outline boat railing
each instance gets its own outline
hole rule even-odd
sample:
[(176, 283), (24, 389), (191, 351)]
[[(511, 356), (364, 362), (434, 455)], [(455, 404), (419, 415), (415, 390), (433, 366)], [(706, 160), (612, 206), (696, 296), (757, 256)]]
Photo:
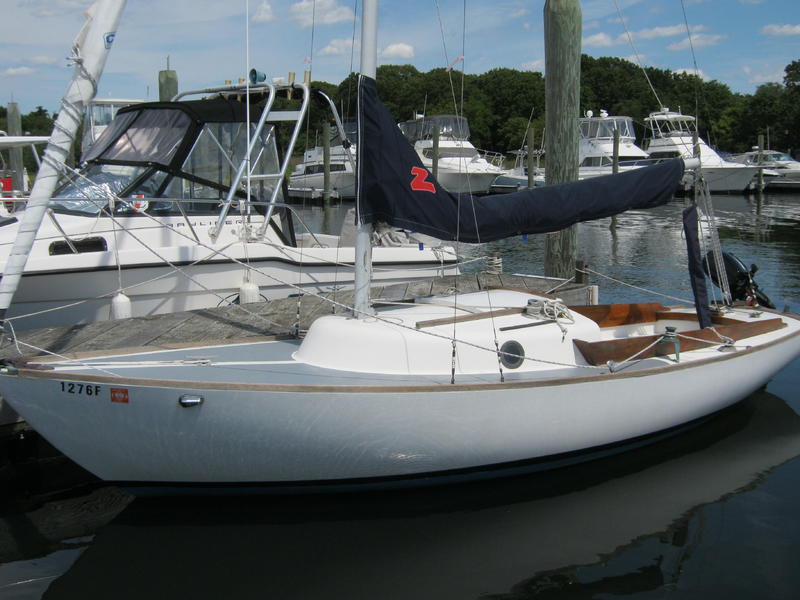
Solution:
[[(247, 151), (230, 185), (229, 191), (220, 209), (218, 219), (214, 229), (210, 234), (212, 240), (216, 240), (221, 232), (242, 180), (256, 181), (272, 180), (278, 182), (285, 179), (291, 159), (310, 100), (310, 87), (304, 83), (277, 84), (265, 82), (250, 84), (236, 84), (190, 91), (179, 94), (173, 99), (177, 100), (192, 95), (202, 95), (212, 93), (267, 93), (267, 99), (255, 129), (251, 135)], [(273, 173), (253, 174), (250, 169), (253, 154), (260, 139), (260, 135), (266, 123), (277, 121), (293, 121), (295, 124), (278, 171)], [(287, 92), (287, 95), (297, 90), (302, 91), (302, 101), (300, 111), (277, 111), (277, 115), (272, 113), (272, 108), (278, 92)], [(273, 213), (281, 189), (281, 185), (274, 185), (267, 209), (264, 222), (257, 236), (262, 238), (266, 233), (269, 221)]]
[(503, 168), (505, 163), (505, 157), (502, 153), (488, 150), (477, 149), (478, 154), (485, 160), (491, 164), (500, 168)]

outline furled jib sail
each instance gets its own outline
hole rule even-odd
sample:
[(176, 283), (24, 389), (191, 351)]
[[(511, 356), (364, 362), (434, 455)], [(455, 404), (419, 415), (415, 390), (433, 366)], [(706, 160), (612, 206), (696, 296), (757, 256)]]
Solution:
[(575, 223), (607, 217), (631, 209), (651, 208), (665, 203), (672, 198), (683, 175), (685, 163), (678, 159), (619, 174), (505, 194), (478, 197), (465, 194), (452, 194), (443, 189), (423, 166), (414, 149), (405, 138), (389, 112), (378, 98), (375, 80), (361, 75), (359, 82), (359, 116), (357, 212), (362, 223), (383, 221), (393, 226), (429, 235), (444, 240), (457, 240), (470, 243), (486, 242), (518, 235), (558, 231)]

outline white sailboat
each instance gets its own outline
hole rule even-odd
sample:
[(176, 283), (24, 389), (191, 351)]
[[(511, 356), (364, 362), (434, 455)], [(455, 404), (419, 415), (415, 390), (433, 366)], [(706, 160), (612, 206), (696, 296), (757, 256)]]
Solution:
[[(685, 170), (681, 160), (618, 175), (461, 202), (432, 180), (378, 98), (374, 80), (363, 74), (359, 86), (358, 235), (356, 301), (352, 316), (332, 315), (317, 318), (304, 338), (189, 346), (178, 349), (18, 361), (0, 369), (0, 392), (34, 428), (69, 457), (103, 479), (135, 486), (227, 486), (338, 487), (345, 485), (422, 485), (565, 465), (652, 440), (720, 411), (747, 396), (800, 353), (800, 317), (751, 307), (731, 308), (711, 315), (701, 285), (695, 206), (688, 208), (685, 219), (697, 300), (695, 311), (647, 303), (567, 308), (555, 298), (508, 289), (422, 298), (409, 305), (372, 309), (368, 296), (371, 223), (382, 220), (448, 239), (483, 240), (562, 229), (566, 224), (669, 201)], [(362, 72), (375, 76), (377, 2), (364, 3)]]

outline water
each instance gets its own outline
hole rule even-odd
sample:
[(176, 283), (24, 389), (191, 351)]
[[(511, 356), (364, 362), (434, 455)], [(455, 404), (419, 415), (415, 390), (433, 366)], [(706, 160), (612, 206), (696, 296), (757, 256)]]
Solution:
[[(759, 392), (703, 426), (643, 450), (547, 474), (425, 491), (280, 498), (135, 500), (115, 488), (105, 487), (39, 503), (5, 504), (0, 514), (0, 598), (11, 600), (37, 598), (370, 598), (470, 598), (517, 600), (532, 598), (795, 598), (800, 587), (800, 458), (800, 361), (795, 361)], [(676, 297), (690, 298), (679, 219), (682, 199), (654, 211), (629, 213), (618, 217), (614, 231), (610, 219), (579, 226), (581, 252), (593, 270)], [(797, 312), (800, 295), (800, 195), (775, 195), (762, 201), (740, 196), (714, 197), (724, 249), (759, 266), (757, 281), (778, 307), (789, 305)], [(527, 242), (517, 239), (461, 249), (475, 257), (499, 251), (507, 272), (540, 272), (543, 239), (531, 237)], [(593, 275), (601, 287), (601, 302), (662, 299)], [(336, 230), (344, 211), (336, 211), (326, 225)], [(322, 224), (321, 212), (308, 210), (309, 221)]]

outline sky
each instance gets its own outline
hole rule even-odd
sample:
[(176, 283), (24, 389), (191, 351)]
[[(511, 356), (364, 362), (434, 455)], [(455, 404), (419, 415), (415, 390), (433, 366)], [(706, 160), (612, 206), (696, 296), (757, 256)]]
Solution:
[[(301, 80), (303, 71), (312, 68), (313, 79), (338, 83), (352, 70), (358, 70), (361, 1), (351, 0), (128, 0), (99, 88), (98, 97), (158, 100), (157, 73), (168, 66), (177, 71), (180, 90), (209, 87), (245, 76), (249, 65), (267, 73), (270, 78), (284, 77), (292, 70)], [(722, 82), (736, 92), (749, 94), (765, 82), (782, 82), (785, 65), (800, 58), (800, 3), (796, 0), (581, 0), (583, 31), (582, 52), (595, 57), (612, 56), (671, 71), (698, 72), (704, 79)], [(381, 0), (379, 16), (379, 64), (411, 64), (422, 71), (451, 64), (472, 74), (500, 67), (544, 71), (543, 20), (544, 0)], [(65, 59), (92, 0), (3, 0), (3, 33), (0, 37), (0, 103), (17, 102), (23, 115), (39, 106), (55, 112), (73, 72)]]

